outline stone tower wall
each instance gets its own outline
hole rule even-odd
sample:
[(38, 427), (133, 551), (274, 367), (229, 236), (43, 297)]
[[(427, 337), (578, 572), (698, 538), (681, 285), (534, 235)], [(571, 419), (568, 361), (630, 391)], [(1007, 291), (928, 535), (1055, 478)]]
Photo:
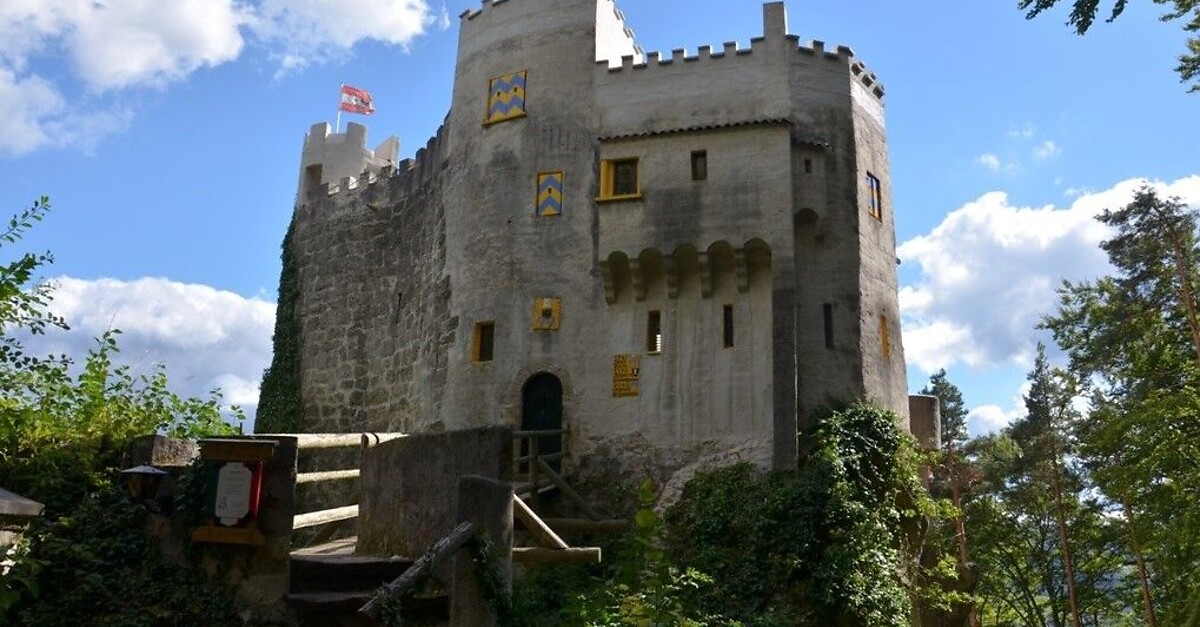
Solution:
[(415, 159), (402, 162), (399, 169), (385, 168), (377, 175), (365, 174), (353, 182), (345, 179), (337, 186), (322, 185), (294, 214), (293, 247), (300, 290), (296, 311), (301, 322), (301, 383), (305, 430), (318, 432), (389, 431), (422, 431), (438, 428), (438, 390), (444, 385), (449, 345), (453, 342), (454, 327), (448, 312), (449, 286), (445, 276), (446, 241), (442, 206), (441, 143), (436, 137)]

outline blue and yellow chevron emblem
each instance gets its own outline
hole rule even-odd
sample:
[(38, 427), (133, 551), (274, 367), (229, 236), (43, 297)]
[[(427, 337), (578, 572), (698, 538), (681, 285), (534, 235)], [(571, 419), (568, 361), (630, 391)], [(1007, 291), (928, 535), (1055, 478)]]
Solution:
[(561, 215), (563, 208), (563, 171), (538, 173), (537, 190), (536, 215), (540, 217), (551, 217)]
[(484, 123), (489, 124), (525, 116), (526, 70), (504, 75), (491, 79), (490, 84), (487, 116)]

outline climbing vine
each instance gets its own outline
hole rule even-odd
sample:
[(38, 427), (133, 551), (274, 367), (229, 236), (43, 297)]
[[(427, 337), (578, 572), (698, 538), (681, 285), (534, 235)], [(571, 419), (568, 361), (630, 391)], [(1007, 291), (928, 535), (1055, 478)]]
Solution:
[(295, 255), (292, 249), (295, 224), (293, 219), (283, 240), (281, 258), (282, 264), (280, 277), (273, 343), (273, 356), (271, 364), (264, 373), (256, 419), (256, 431), (260, 433), (291, 433), (299, 430), (302, 411), (300, 396), (300, 344), (298, 314), (296, 310), (299, 293)]
[(893, 414), (860, 403), (824, 418), (813, 433), (814, 451), (798, 472), (766, 474), (746, 464), (702, 474), (687, 485), (682, 501), (666, 513), (668, 551), (682, 568), (695, 568), (712, 576), (712, 585), (697, 589), (691, 600), (706, 611), (720, 612), (747, 625), (853, 625), (895, 627), (909, 624), (915, 597), (937, 596), (937, 592), (918, 588), (927, 579), (919, 564), (921, 538), (930, 521), (948, 513), (927, 495), (917, 476), (921, 459), (910, 438), (900, 430)]

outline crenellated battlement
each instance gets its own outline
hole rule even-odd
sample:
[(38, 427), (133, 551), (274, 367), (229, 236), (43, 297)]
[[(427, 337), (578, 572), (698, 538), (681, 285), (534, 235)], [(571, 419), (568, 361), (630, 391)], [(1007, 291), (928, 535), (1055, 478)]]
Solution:
[(446, 130), (444, 123), (438, 129), (435, 135), (428, 140), (425, 146), (417, 150), (414, 157), (391, 162), (381, 167), (373, 167), (369, 165), (354, 176), (343, 176), (332, 182), (326, 181), (312, 189), (310, 194), (301, 199), (303, 204), (323, 198), (333, 198), (338, 206), (352, 205), (356, 198), (365, 193), (373, 194), (384, 187), (393, 188), (407, 188), (431, 176), (443, 167), (445, 159), (445, 145)]
[(724, 42), (721, 46), (703, 45), (698, 47), (694, 53), (685, 48), (676, 48), (667, 53), (658, 51), (644, 52), (639, 48), (638, 54), (621, 55), (619, 65), (614, 59), (598, 58), (596, 62), (597, 69), (616, 75), (636, 72), (661, 70), (670, 71), (674, 68), (686, 67), (690, 70), (704, 72), (706, 63), (728, 63), (730, 59), (745, 59), (749, 62), (765, 62), (777, 53), (776, 38), (782, 38), (791, 44), (787, 48), (793, 52), (792, 62), (808, 63), (820, 60), (844, 65), (855, 79), (877, 98), (883, 98), (884, 90), (877, 77), (866, 69), (860, 61), (855, 60), (855, 53), (850, 47), (840, 45), (828, 50), (824, 41), (813, 40), (804, 45), (797, 35), (787, 34), (786, 17), (781, 2), (764, 6), (764, 36), (752, 38), (748, 45), (735, 41)]

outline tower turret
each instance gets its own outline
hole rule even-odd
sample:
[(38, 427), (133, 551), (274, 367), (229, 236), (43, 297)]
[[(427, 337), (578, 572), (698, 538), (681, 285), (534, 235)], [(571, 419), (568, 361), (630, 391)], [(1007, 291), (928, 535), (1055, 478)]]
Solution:
[(346, 177), (357, 178), (365, 171), (377, 173), (385, 167), (396, 164), (399, 152), (399, 139), (391, 135), (373, 150), (366, 148), (367, 130), (365, 126), (349, 122), (345, 133), (332, 133), (329, 124), (322, 122), (312, 126), (304, 141), (296, 202), (302, 203), (323, 184), (334, 184)]

